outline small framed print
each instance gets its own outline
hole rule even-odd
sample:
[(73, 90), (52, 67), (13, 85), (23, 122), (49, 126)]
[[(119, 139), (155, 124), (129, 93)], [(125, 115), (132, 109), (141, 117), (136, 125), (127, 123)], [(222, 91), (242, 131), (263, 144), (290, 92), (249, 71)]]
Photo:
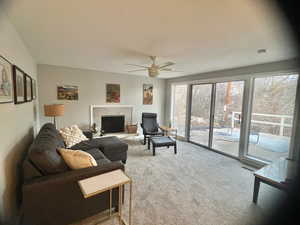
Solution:
[(19, 104), (24, 103), (26, 99), (25, 98), (25, 75), (23, 71), (16, 66), (14, 64), (13, 69), (13, 76), (14, 96), (14, 100), (15, 104)]
[(32, 79), (32, 99), (35, 100), (36, 98), (36, 92), (37, 94), (36, 87), (36, 80)]
[(3, 103), (9, 103), (13, 102), (13, 91), (12, 66), (6, 59), (1, 56), (0, 57), (0, 104)]
[(26, 74), (25, 75), (25, 96), (26, 102), (29, 102), (33, 100), (32, 93), (32, 80), (30, 76)]
[(78, 100), (79, 96), (78, 86), (70, 85), (59, 85), (61, 86), (57, 86), (57, 99), (60, 100)]
[(146, 105), (152, 105), (153, 103), (153, 85), (151, 84), (143, 84), (143, 104)]

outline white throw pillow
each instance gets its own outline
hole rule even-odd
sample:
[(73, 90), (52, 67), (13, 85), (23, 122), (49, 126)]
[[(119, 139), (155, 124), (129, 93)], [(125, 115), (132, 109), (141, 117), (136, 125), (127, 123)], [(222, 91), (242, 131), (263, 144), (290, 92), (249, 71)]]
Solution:
[(79, 129), (77, 125), (71, 125), (73, 126), (67, 127), (60, 129), (60, 133), (62, 136), (64, 140), (67, 147), (68, 148), (72, 147), (74, 145), (81, 142), (82, 141), (88, 140), (81, 130)]
[(88, 153), (81, 150), (70, 150), (61, 148), (61, 149), (58, 150), (66, 163), (70, 168), (74, 170), (79, 169), (90, 167), (97, 166), (97, 162), (96, 161), (91, 154)]

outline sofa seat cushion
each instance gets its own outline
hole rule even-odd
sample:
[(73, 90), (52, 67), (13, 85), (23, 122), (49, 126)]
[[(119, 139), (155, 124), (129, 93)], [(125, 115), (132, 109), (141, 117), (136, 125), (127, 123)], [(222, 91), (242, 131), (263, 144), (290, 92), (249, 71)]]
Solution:
[(108, 164), (112, 162), (106, 158), (103, 158), (101, 159), (96, 160), (96, 161), (99, 167), (100, 166), (106, 164)]
[(120, 140), (119, 138), (112, 136), (114, 137), (107, 137), (99, 138), (99, 147), (100, 149), (108, 159), (112, 161), (125, 160), (127, 159), (127, 155), (128, 145)]
[(84, 151), (88, 151), (88, 150), (97, 148), (101, 150), (108, 159), (112, 161), (126, 160), (127, 159), (127, 155), (128, 145), (120, 140), (120, 139), (114, 136), (112, 137), (105, 137), (90, 139), (92, 140), (83, 141), (71, 147), (70, 149), (80, 149)]
[(99, 150), (101, 149), (95, 148), (91, 149), (84, 151), (92, 155), (95, 159), (95, 160), (102, 159), (107, 159), (104, 154)]
[(54, 174), (64, 172), (70, 170), (66, 164), (63, 159), (57, 151), (57, 149), (65, 147), (63, 138), (53, 124), (47, 122), (41, 129), (39, 133), (30, 147), (28, 155), (29, 160), (33, 163), (38, 170), (44, 175)]
[(70, 149), (79, 149), (85, 151), (92, 149), (99, 149), (99, 148), (101, 141), (102, 138), (94, 138), (94, 139), (83, 141), (79, 143), (74, 145), (75, 146), (70, 147)]

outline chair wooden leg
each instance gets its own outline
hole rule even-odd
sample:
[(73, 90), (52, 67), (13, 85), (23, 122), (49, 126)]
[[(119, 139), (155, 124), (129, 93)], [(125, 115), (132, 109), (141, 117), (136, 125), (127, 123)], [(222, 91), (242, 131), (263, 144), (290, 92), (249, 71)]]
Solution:
[(144, 135), (144, 145), (146, 145), (146, 135)]
[(148, 150), (150, 150), (150, 138), (148, 138)]

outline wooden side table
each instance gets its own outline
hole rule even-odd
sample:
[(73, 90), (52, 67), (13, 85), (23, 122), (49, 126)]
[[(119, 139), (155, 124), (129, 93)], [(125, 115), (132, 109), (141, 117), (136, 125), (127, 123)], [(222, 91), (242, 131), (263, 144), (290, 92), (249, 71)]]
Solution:
[(254, 173), (255, 180), (254, 181), (253, 202), (253, 203), (257, 203), (260, 184), (262, 182), (269, 185), (279, 189), (282, 190), (287, 191), (290, 189), (291, 185), (294, 181), (295, 176), (298, 169), (298, 163), (295, 161), (287, 159), (281, 159), (279, 160), (274, 162), (266, 166), (259, 170)]
[[(105, 219), (110, 219), (116, 215), (119, 219), (119, 225), (131, 225), (132, 199), (132, 182), (131, 178), (126, 175), (121, 169), (106, 173), (89, 178), (78, 181), (81, 190), (84, 198), (88, 198), (106, 191), (110, 191), (109, 210), (109, 216)], [(123, 202), (122, 204), (123, 194), (123, 188), (125, 184), (130, 184), (129, 207), (129, 220), (128, 224), (124, 218), (123, 218), (122, 214), (122, 210)], [(118, 212), (112, 213), (112, 190), (115, 188), (119, 188), (119, 195)]]
[(169, 136), (172, 132), (175, 132), (175, 139), (177, 139), (177, 128), (172, 128), (165, 126), (160, 126), (160, 129), (164, 132), (165, 136)]

